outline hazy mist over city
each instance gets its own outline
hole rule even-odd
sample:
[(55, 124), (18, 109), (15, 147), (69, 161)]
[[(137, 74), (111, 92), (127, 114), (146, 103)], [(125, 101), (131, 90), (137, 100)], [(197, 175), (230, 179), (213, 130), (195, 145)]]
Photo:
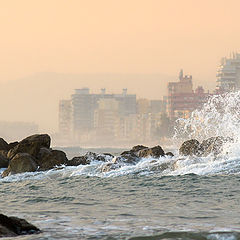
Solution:
[(216, 72), (222, 58), (239, 49), (240, 34), (237, 30), (240, 18), (239, 13), (240, 2), (236, 0), (205, 0), (201, 1), (187, 0), (128, 0), (118, 1), (110, 0), (92, 1), (72, 0), (68, 1), (60, 0), (44, 0), (40, 1), (24, 0), (0, 1), (0, 26), (1, 30), (0, 49), (0, 94), (2, 114), (0, 120), (6, 122), (28, 122), (36, 125), (40, 132), (56, 133), (58, 129), (59, 100), (68, 99), (74, 93), (74, 89), (89, 87), (91, 93), (98, 93), (105, 87), (108, 94), (115, 93), (121, 93), (123, 88), (127, 88), (129, 94), (136, 94), (137, 98), (162, 99), (167, 93), (168, 82), (177, 82), (180, 69), (184, 69), (184, 74), (193, 75), (193, 89), (200, 85), (207, 91), (213, 91), (216, 86)]

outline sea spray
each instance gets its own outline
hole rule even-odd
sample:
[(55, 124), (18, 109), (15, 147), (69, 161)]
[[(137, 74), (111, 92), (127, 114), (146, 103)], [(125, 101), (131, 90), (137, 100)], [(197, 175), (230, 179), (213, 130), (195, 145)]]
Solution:
[(175, 133), (173, 139), (174, 142), (182, 142), (185, 140), (194, 138), (200, 141), (202, 141), (208, 138), (217, 136), (221, 136), (233, 138), (235, 141), (239, 141), (240, 133), (240, 91), (236, 92), (232, 92), (219, 95), (215, 95), (209, 98), (207, 102), (203, 106), (203, 107), (192, 112), (190, 118), (186, 119), (181, 118), (176, 121), (175, 129)]

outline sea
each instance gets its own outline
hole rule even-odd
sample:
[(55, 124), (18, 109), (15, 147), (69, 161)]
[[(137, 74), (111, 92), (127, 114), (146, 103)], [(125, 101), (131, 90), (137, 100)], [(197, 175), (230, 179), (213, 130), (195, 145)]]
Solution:
[[(240, 112), (240, 93), (236, 92), (220, 96), (213, 96), (201, 109), (194, 111), (189, 119), (180, 119), (176, 122), (175, 133), (172, 140), (174, 157), (144, 158), (134, 165), (124, 164), (120, 167), (106, 172), (101, 171), (106, 162), (92, 161), (90, 165), (80, 165), (76, 167), (63, 167), (45, 172), (39, 172), (18, 174), (0, 179), (0, 209), (3, 214), (23, 218), (35, 225), (42, 230), (41, 234), (20, 236), (15, 239), (81, 239), (92, 240), (96, 239), (115, 240), (121, 239), (134, 240), (180, 239), (213, 240), (236, 240), (240, 238)], [(201, 141), (209, 137), (221, 135), (235, 140), (224, 145), (221, 154), (215, 156), (211, 154), (205, 157), (185, 156), (180, 156), (178, 152), (179, 144), (187, 139), (195, 138)], [(77, 154), (82, 154), (90, 149), (64, 147), (69, 158)], [(103, 149), (96, 149), (97, 152), (109, 152), (119, 155), (122, 149)]]

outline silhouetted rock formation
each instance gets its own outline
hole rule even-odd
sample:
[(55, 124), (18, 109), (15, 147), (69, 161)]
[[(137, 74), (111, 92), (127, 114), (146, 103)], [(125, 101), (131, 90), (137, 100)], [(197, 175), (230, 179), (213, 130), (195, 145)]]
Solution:
[(0, 215), (0, 237), (15, 237), (19, 235), (23, 235), (40, 233), (41, 232), (38, 228), (33, 225), (29, 223), (24, 219), (23, 219), (16, 217), (9, 217), (5, 215), (1, 214)]

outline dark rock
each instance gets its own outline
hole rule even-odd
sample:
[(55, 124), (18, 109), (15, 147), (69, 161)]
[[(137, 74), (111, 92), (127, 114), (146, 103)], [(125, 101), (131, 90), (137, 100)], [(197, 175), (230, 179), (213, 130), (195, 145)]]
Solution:
[(12, 142), (8, 144), (8, 150), (9, 150), (15, 147), (19, 142), (15, 141), (16, 142)]
[(86, 156), (82, 156), (78, 157), (75, 157), (68, 161), (67, 161), (66, 165), (68, 166), (72, 166), (85, 165), (90, 164), (90, 162), (84, 157)]
[(130, 151), (135, 152), (137, 152), (144, 149), (147, 149), (148, 147), (141, 145), (137, 145), (133, 147)]
[(175, 155), (171, 152), (168, 152), (164, 155), (172, 157)]
[(11, 174), (14, 174), (28, 172), (33, 172), (37, 170), (37, 165), (34, 158), (29, 154), (27, 153), (18, 153), (18, 154), (14, 156), (14, 157), (10, 162), (8, 168), (2, 173), (2, 177), (5, 177)]
[(141, 158), (151, 157), (158, 158), (165, 155), (165, 154), (162, 148), (160, 147), (162, 146), (157, 145), (159, 146), (157, 146), (150, 148), (143, 149), (138, 152), (138, 156)]
[(42, 232), (39, 229), (33, 225), (29, 223), (24, 219), (19, 218), (15, 217), (9, 217), (5, 215), (1, 214), (0, 215), (0, 237), (12, 237), (20, 235), (33, 234)]
[(4, 150), (8, 151), (9, 147), (7, 142), (2, 138), (0, 138), (0, 150)]
[(9, 164), (9, 160), (7, 158), (2, 155), (0, 155), (0, 168), (7, 168)]
[(212, 137), (207, 139), (202, 142), (199, 148), (199, 155), (202, 156), (206, 156), (212, 153), (216, 156), (217, 155), (220, 153), (221, 153), (223, 145), (227, 142), (230, 142), (234, 140), (230, 138), (220, 137), (222, 136), (218, 136), (216, 137)]
[(37, 157), (36, 161), (39, 166), (39, 170), (43, 171), (51, 169), (57, 166), (63, 165), (67, 164), (68, 160), (65, 153), (63, 151), (57, 150), (49, 150), (45, 148), (41, 148)]
[(9, 150), (8, 154), (8, 158), (11, 159), (18, 153), (27, 153), (33, 156), (33, 157), (37, 157), (41, 147), (49, 148), (51, 140), (49, 135), (45, 134), (36, 134), (26, 138), (21, 141), (13, 148)]
[(75, 157), (67, 162), (67, 166), (71, 166), (86, 165), (92, 163), (90, 162), (96, 160), (99, 161), (106, 162), (111, 161), (114, 157), (113, 155), (108, 153), (98, 154), (92, 152), (88, 152), (83, 156)]
[(6, 150), (0, 150), (0, 156), (2, 156), (6, 158), (7, 158), (8, 151)]
[(102, 153), (104, 154), (99, 154), (96, 156), (96, 160), (100, 161), (105, 162), (111, 161), (114, 157), (112, 154), (106, 153)]
[(139, 159), (135, 154), (135, 156), (132, 154), (124, 154), (126, 155), (119, 156), (114, 159), (114, 163), (123, 163), (132, 164), (136, 164), (139, 160)]
[(135, 154), (137, 156), (139, 151), (144, 150), (142, 149), (147, 149), (147, 147), (142, 145), (138, 145), (134, 146), (131, 150), (125, 151), (120, 154), (121, 156), (124, 155), (130, 155)]
[(181, 146), (179, 150), (179, 154), (182, 155), (187, 156), (198, 155), (200, 147), (200, 145), (199, 141), (195, 139), (190, 139), (192, 140), (188, 140), (184, 142)]

